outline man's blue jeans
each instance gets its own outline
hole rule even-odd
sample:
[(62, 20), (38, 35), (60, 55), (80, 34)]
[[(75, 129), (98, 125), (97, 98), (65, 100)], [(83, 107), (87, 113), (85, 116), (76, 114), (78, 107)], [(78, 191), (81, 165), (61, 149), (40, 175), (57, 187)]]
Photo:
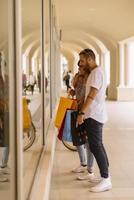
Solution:
[(109, 176), (109, 170), (108, 172), (109, 164), (109, 163), (107, 155), (104, 147), (102, 138), (103, 124), (91, 118), (89, 118), (85, 120), (85, 128), (88, 136), (88, 140), (91, 151), (96, 159), (98, 166), (100, 171), (101, 177), (106, 178)]

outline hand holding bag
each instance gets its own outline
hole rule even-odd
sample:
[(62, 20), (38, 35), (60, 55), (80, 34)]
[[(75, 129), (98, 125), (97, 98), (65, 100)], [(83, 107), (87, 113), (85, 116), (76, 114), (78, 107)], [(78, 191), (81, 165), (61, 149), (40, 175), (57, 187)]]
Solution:
[(60, 100), (56, 115), (55, 122), (55, 126), (58, 128), (60, 128), (62, 124), (65, 114), (67, 109), (75, 109), (73, 110), (77, 109), (77, 101), (73, 99), (70, 99), (66, 97), (61, 97)]
[(80, 125), (77, 127), (76, 128), (76, 123), (78, 112), (79, 111), (73, 111), (71, 114), (71, 130), (73, 145), (75, 146), (79, 146), (83, 144), (85, 144), (86, 140), (86, 136), (85, 125), (84, 123)]

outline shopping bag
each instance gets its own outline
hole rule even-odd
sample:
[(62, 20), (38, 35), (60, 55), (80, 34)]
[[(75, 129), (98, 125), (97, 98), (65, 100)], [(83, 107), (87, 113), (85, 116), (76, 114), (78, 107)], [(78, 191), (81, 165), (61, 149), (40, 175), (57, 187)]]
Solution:
[(4, 112), (0, 111), (0, 147), (3, 146), (4, 134)]
[(77, 101), (73, 99), (70, 99), (66, 97), (61, 97), (60, 100), (56, 115), (55, 122), (55, 126), (58, 128), (60, 128), (62, 123), (67, 109), (77, 109)]
[(71, 116), (72, 110), (67, 110), (66, 113), (64, 125), (63, 134), (62, 140), (70, 142), (72, 142), (71, 127)]
[(65, 115), (62, 122), (60, 129), (59, 127), (58, 135), (57, 136), (59, 140), (62, 140), (63, 134), (64, 125), (65, 121), (66, 113)]
[(76, 126), (76, 122), (78, 113), (78, 111), (74, 111), (72, 112), (71, 113), (71, 129), (72, 141), (74, 146), (79, 146), (83, 144), (85, 144), (87, 135), (85, 129), (85, 125), (84, 123), (80, 125)]
[(0, 147), (4, 147), (9, 146), (9, 113), (8, 111), (2, 112), (0, 110)]
[(30, 113), (28, 108), (27, 99), (25, 98), (23, 98), (23, 129), (29, 129), (31, 126), (31, 118)]

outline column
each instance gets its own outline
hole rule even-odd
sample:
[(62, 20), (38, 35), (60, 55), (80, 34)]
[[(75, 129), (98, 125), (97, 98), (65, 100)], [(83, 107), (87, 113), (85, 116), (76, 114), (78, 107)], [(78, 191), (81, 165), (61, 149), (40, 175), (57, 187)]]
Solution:
[(125, 85), (126, 87), (130, 87), (131, 85), (131, 76), (130, 61), (130, 44), (128, 43), (126, 44), (125, 45)]
[(124, 60), (125, 62), (124, 57), (125, 59), (124, 45), (125, 44), (121, 43), (119, 45), (119, 87), (124, 87), (124, 80), (125, 82), (124, 77), (125, 79), (124, 74), (124, 68), (125, 67), (124, 63), (125, 65)]
[(119, 53), (120, 53), (119, 59), (120, 63), (119, 68), (119, 87), (117, 87), (117, 98), (118, 100), (127, 101), (133, 101), (134, 99), (134, 95), (133, 78), (133, 63), (134, 65), (133, 58), (133, 49), (132, 42), (127, 42), (129, 43), (121, 44), (120, 45)]
[(104, 66), (104, 53), (101, 53), (100, 60), (100, 64), (103, 68)]
[(29, 76), (32, 72), (32, 57), (29, 53), (28, 60), (29, 58)]
[(34, 63), (34, 72), (37, 77), (38, 71), (37, 59), (33, 57)]
[(29, 63), (30, 65), (29, 61), (29, 57), (27, 56), (26, 56), (26, 74), (29, 75)]
[(101, 64), (100, 55), (98, 54), (96, 54), (96, 61), (97, 65), (100, 65)]

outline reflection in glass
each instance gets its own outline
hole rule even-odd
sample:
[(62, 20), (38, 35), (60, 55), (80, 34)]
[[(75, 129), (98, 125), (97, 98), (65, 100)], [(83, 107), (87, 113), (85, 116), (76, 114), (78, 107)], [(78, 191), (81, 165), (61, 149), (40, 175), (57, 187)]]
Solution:
[(42, 124), (42, 96), (41, 79), (42, 75), (41, 54), (41, 1), (33, 0), (22, 0), (22, 87), (23, 109), (23, 136), (24, 158), (24, 199), (28, 198), (28, 196), (33, 180), (34, 176), (38, 163), (42, 147), (42, 138), (43, 133)]
[(46, 93), (45, 98), (46, 96), (45, 103), (45, 109), (46, 115), (45, 123), (46, 131), (45, 129), (46, 133), (49, 125), (50, 119), (50, 31), (49, 33), (50, 29), (49, 12), (50, 11), (49, 8), (49, 0), (45, 0), (45, 6), (44, 4), (45, 11), (44, 9), (45, 19), (45, 56), (44, 58), (45, 62), (44, 66), (45, 80), (45, 91)]
[(8, 11), (8, 2), (5, 0), (0, 0), (0, 22), (1, 26), (0, 31), (0, 199), (5, 199), (3, 200), (9, 199), (9, 197), (10, 175), (9, 177), (10, 172), (9, 168), (12, 166), (10, 166), (9, 157), (9, 79), (8, 72), (9, 68), (8, 61)]

